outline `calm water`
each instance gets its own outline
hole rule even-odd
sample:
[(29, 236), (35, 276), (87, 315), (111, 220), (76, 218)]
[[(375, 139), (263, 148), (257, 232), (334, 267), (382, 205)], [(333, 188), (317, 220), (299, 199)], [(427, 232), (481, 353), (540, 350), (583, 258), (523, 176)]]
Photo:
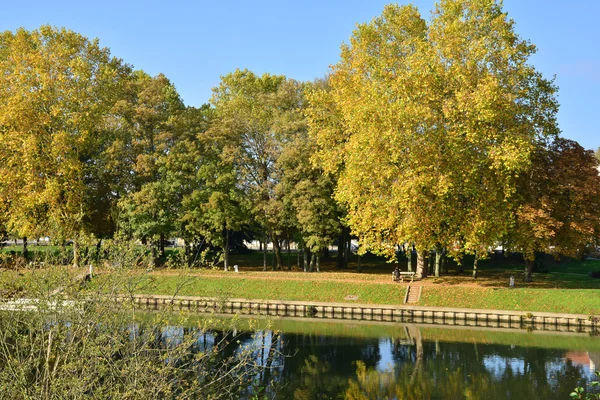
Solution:
[[(336, 399), (340, 398), (361, 399), (568, 399), (573, 388), (590, 380), (596, 367), (600, 368), (600, 338), (583, 335), (446, 328), (412, 325), (317, 322), (305, 321), (278, 321), (272, 329), (255, 333), (237, 332), (229, 334), (237, 346), (255, 346), (255, 359), (268, 369), (255, 379), (255, 387), (259, 387), (268, 398), (289, 399)], [(222, 338), (221, 333), (210, 333), (198, 338), (198, 350)], [(184, 328), (175, 328), (166, 334), (173, 339), (184, 334)]]

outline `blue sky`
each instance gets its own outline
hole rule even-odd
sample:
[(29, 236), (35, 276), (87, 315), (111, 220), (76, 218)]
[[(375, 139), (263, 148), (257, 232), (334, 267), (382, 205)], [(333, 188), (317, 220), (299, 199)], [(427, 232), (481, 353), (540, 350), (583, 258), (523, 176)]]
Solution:
[[(34, 29), (43, 24), (65, 27), (89, 37), (99, 37), (101, 45), (109, 47), (113, 54), (128, 63), (153, 75), (163, 72), (176, 86), (187, 105), (198, 106), (208, 101), (221, 76), (238, 68), (247, 68), (259, 74), (266, 72), (285, 75), (298, 80), (309, 80), (326, 75), (329, 65), (337, 63), (341, 43), (348, 40), (356, 23), (368, 21), (380, 14), (387, 1), (376, 0), (232, 1), (122, 1), (107, 0), (99, 2), (34, 0), (30, 1), (4, 1), (0, 13), (0, 30), (14, 30), (19, 27)], [(538, 52), (531, 61), (547, 78), (556, 75), (560, 101), (559, 123), (565, 137), (576, 140), (585, 147), (595, 149), (600, 147), (600, 31), (597, 18), (600, 13), (600, 0), (504, 0), (504, 8), (516, 22), (516, 32), (538, 46)], [(412, 1), (427, 19), (435, 2), (431, 0)]]

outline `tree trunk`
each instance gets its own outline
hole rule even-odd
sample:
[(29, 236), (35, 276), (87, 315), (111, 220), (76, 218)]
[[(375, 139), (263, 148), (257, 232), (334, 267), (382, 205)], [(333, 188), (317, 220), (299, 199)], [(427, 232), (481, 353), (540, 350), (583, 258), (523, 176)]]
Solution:
[(473, 273), (473, 278), (477, 279), (478, 269), (478, 256), (476, 251), (474, 255), (474, 256)]
[(292, 252), (290, 249), (290, 240), (288, 237), (287, 243), (288, 261), (288, 271), (291, 271), (292, 269)]
[(426, 259), (426, 251), (421, 251), (417, 250), (417, 256), (416, 273), (416, 277), (419, 279), (425, 278), (427, 276), (426, 265), (425, 263)]
[(188, 268), (191, 267), (192, 261), (190, 249), (190, 243), (186, 240), (188, 239), (184, 239), (184, 251), (185, 257), (187, 264)]
[(74, 238), (73, 241), (73, 267), (77, 268), (79, 267), (80, 255), (79, 247), (79, 243), (77, 238)]
[[(23, 237), (23, 246), (22, 255), (26, 261), (28, 258), (28, 250), (27, 241), (27, 237)], [(16, 238), (15, 241), (16, 243)]]
[(344, 263), (344, 269), (348, 268), (349, 260), (350, 260), (351, 246), (351, 238), (349, 234), (347, 236), (347, 244), (345, 248)]
[(102, 239), (99, 239), (96, 244), (95, 254), (94, 257), (94, 261), (95, 263), (99, 263), (100, 259), (100, 255), (102, 243)]
[(533, 260), (530, 260), (526, 259), (525, 262), (525, 274), (524, 281), (527, 282), (532, 282), (532, 273), (534, 265), (534, 264)]
[(318, 252), (316, 255), (316, 271), (319, 272), (320, 272), (320, 255)]
[(165, 237), (164, 233), (161, 233), (160, 236), (160, 257), (164, 257), (165, 255)]
[(329, 247), (327, 246), (325, 246), (323, 250), (323, 259), (328, 259), (329, 257)]
[(433, 251), (429, 251), (428, 254), (427, 273), (425, 274), (429, 275), (433, 270), (434, 272), (434, 266), (435, 260), (434, 253)]
[(271, 270), (274, 271), (275, 269), (276, 264), (275, 259), (276, 255), (275, 257), (274, 244), (273, 246), (271, 260)]
[(224, 238), (223, 236), (224, 242), (223, 249), (224, 267), (224, 271), (228, 271), (229, 269), (229, 250), (230, 245), (229, 240), (229, 231), (225, 228), (223, 232)]
[(315, 257), (315, 253), (312, 253), (311, 256), (310, 261), (309, 272), (313, 272), (314, 271)]
[(345, 241), (345, 228), (343, 228), (340, 233), (339, 237), (338, 238), (338, 246), (336, 260), (336, 268), (338, 269), (342, 269), (343, 267), (343, 260)]
[(442, 252), (443, 258), (442, 256), (443, 269), (445, 274), (448, 274), (448, 259), (447, 254), (445, 248)]
[(281, 245), (280, 240), (277, 235), (273, 234), (273, 243), (276, 261), (276, 269), (278, 270), (282, 270), (282, 262)]
[(309, 267), (309, 261), (310, 251), (306, 248), (304, 248), (303, 251), (303, 271), (306, 272), (308, 271)]
[(263, 254), (263, 271), (267, 271), (267, 245), (266, 241), (265, 241), (262, 246)]
[(301, 251), (299, 247), (297, 249), (297, 266), (299, 270), (301, 266), (301, 262), (300, 253)]
[(435, 253), (435, 274), (434, 272), (435, 277), (439, 277), (440, 276), (441, 262), (442, 255), (440, 250), (438, 248)]
[(412, 257), (412, 245), (409, 245), (407, 251), (406, 250), (407, 262), (407, 269), (409, 272), (413, 272)]
[(152, 240), (151, 245), (151, 254), (152, 258), (151, 261), (151, 267), (155, 267), (157, 263), (157, 244), (155, 240)]

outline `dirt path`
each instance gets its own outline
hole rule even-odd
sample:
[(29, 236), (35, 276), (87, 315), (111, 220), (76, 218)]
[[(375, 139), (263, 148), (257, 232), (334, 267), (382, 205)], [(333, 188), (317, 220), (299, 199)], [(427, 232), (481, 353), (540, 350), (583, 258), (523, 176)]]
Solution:
[[(266, 272), (262, 271), (240, 272), (240, 273), (220, 271), (201, 271), (187, 272), (172, 270), (158, 270), (151, 273), (154, 276), (182, 276), (216, 278), (232, 278), (271, 281), (316, 281), (339, 282), (358, 284), (362, 283), (369, 284), (391, 285), (406, 286), (410, 283), (409, 279), (402, 282), (393, 282), (390, 276), (379, 274), (359, 273), (321, 272), (310, 273), (287, 271), (272, 271)], [(504, 280), (508, 281), (508, 278), (496, 276), (490, 276), (476, 280), (471, 277), (465, 276), (445, 276), (441, 278), (430, 277), (426, 279), (418, 281), (414, 280), (414, 284), (422, 286), (452, 286), (471, 287), (475, 288), (480, 287), (497, 287), (508, 286), (501, 284)]]

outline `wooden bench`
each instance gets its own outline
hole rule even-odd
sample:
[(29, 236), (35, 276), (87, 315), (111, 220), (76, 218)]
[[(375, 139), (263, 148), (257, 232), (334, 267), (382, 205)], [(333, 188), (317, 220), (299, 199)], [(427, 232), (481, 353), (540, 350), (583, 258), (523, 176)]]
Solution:
[(393, 271), (392, 274), (392, 280), (395, 281), (404, 281), (405, 276), (406, 278), (410, 277), (410, 281), (413, 282), (415, 274), (415, 272), (411, 271), (400, 271), (399, 273), (399, 277), (397, 278), (395, 273)]
[(400, 273), (400, 277), (401, 281), (404, 281), (404, 277), (410, 277), (410, 281), (413, 282), (414, 278), (414, 277), (416, 273), (412, 271), (408, 271), (404, 272), (401, 271)]

